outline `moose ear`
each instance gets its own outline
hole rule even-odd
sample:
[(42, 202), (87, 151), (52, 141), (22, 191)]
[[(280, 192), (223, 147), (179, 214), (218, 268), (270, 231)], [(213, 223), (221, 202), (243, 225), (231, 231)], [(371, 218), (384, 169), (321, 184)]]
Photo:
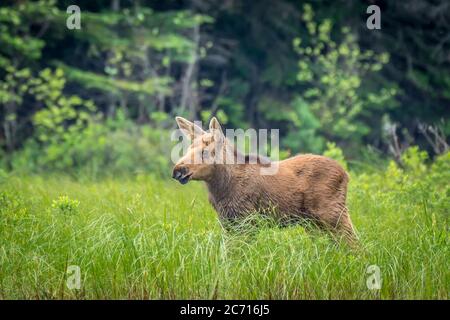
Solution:
[(210, 132), (214, 133), (214, 138), (217, 140), (222, 139), (223, 135), (222, 129), (220, 124), (216, 117), (213, 117), (210, 122), (209, 127)]
[(205, 132), (201, 127), (190, 121), (182, 117), (176, 116), (176, 121), (180, 129), (183, 133), (185, 135), (188, 137), (193, 141), (195, 137), (199, 137), (201, 135), (205, 133)]

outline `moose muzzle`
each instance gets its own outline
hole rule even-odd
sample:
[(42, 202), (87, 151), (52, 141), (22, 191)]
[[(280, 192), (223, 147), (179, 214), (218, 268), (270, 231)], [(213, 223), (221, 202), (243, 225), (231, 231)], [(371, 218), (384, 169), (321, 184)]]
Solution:
[(172, 178), (176, 179), (177, 180), (182, 184), (186, 184), (190, 179), (192, 175), (192, 173), (190, 173), (187, 167), (185, 167), (175, 166), (175, 167), (173, 170)]

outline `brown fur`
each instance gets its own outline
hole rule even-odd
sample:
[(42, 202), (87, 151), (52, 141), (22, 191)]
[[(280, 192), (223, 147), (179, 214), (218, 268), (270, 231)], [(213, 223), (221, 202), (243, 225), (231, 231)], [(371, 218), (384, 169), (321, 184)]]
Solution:
[[(355, 240), (355, 234), (346, 205), (347, 184), (349, 179), (347, 173), (336, 161), (319, 155), (306, 154), (295, 156), (279, 162), (278, 172), (274, 175), (261, 175), (260, 168), (270, 164), (270, 160), (263, 158), (248, 163), (253, 156), (246, 156), (247, 164), (184, 164), (182, 160), (175, 166), (174, 171), (184, 168), (192, 173), (192, 179), (206, 181), (209, 193), (209, 200), (218, 213), (221, 220), (228, 220), (243, 217), (254, 212), (270, 212), (279, 220), (285, 222), (304, 220), (311, 220), (323, 228), (332, 230), (336, 234), (343, 235), (350, 241)], [(193, 145), (198, 144), (192, 150), (210, 148), (214, 134), (203, 132), (200, 140), (195, 140)], [(225, 138), (223, 153), (231, 152), (236, 156), (240, 154)], [(199, 178), (194, 174), (200, 171)]]

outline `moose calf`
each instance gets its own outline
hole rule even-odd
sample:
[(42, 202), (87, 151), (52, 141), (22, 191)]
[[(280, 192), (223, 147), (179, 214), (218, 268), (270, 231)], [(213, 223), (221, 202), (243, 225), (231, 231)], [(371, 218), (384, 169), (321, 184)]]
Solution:
[[(277, 220), (285, 222), (304, 220), (312, 221), (321, 227), (343, 236), (350, 242), (356, 239), (351, 220), (346, 205), (346, 199), (348, 176), (344, 169), (334, 160), (321, 156), (309, 154), (295, 156), (285, 160), (277, 162), (277, 169), (276, 173), (268, 175), (261, 174), (261, 168), (273, 164), (259, 156), (243, 156), (231, 142), (224, 135), (218, 120), (214, 118), (210, 121), (209, 132), (204, 131), (201, 127), (181, 117), (176, 117), (177, 123), (183, 134), (191, 139), (191, 143), (185, 155), (178, 161), (173, 170), (173, 178), (184, 184), (192, 180), (201, 180), (206, 182), (209, 192), (209, 199), (222, 221), (233, 220), (255, 212), (270, 212)], [(223, 159), (235, 159), (241, 156), (246, 160), (244, 163), (223, 161)], [(257, 161), (248, 161), (253, 158)]]

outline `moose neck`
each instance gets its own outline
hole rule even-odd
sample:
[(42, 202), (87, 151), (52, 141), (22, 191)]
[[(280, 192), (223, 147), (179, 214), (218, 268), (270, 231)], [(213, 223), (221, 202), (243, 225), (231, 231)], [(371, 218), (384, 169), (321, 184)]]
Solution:
[(216, 165), (212, 176), (206, 182), (209, 192), (216, 198), (220, 198), (224, 197), (232, 191), (235, 183), (235, 177), (233, 173), (232, 165), (220, 164), (221, 165)]
[[(225, 155), (233, 155), (235, 162), (230, 164), (216, 164), (211, 178), (206, 181), (210, 194), (217, 200), (223, 199), (233, 195), (235, 187), (241, 175), (240, 171), (235, 164), (238, 153), (237, 149), (227, 141), (225, 143)], [(242, 165), (239, 165), (239, 166), (242, 171)]]

